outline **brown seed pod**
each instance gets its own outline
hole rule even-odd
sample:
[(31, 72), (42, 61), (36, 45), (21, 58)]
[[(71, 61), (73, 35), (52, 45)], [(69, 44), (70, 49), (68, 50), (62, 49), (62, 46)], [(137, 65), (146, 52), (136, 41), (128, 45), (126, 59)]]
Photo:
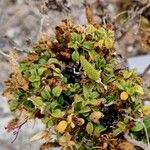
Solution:
[(89, 115), (90, 120), (94, 122), (94, 123), (98, 123), (100, 118), (102, 118), (104, 116), (102, 112), (99, 111), (91, 113), (90, 117)]

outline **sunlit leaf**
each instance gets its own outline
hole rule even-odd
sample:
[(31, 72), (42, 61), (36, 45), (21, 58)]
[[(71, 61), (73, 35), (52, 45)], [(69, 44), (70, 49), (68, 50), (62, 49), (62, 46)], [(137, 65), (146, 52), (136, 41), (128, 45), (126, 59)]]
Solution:
[(55, 109), (52, 113), (51, 115), (56, 118), (61, 118), (64, 114), (64, 112), (63, 112), (59, 109)]
[(109, 49), (113, 47), (113, 39), (108, 37), (109, 38), (105, 38), (105, 42), (104, 40), (105, 46), (108, 50)]
[(51, 97), (50, 93), (50, 89), (48, 88), (44, 88), (41, 92), (42, 99), (43, 98), (49, 100)]
[(148, 116), (150, 113), (150, 105), (145, 105), (142, 107), (142, 111), (145, 116)]
[(114, 137), (118, 136), (118, 135), (126, 130), (126, 124), (125, 123), (120, 121), (121, 122), (118, 122), (117, 126), (119, 127), (113, 131), (113, 135)]
[(59, 97), (62, 91), (62, 87), (58, 85), (57, 87), (56, 85), (56, 87), (52, 89), (52, 92), (54, 96)]
[(95, 32), (97, 30), (93, 25), (89, 24), (88, 24), (86, 28), (86, 33), (91, 34)]
[(136, 92), (142, 95), (144, 95), (144, 91), (142, 87), (140, 85), (136, 84), (135, 87), (134, 87)]
[(94, 43), (90, 41), (86, 41), (82, 43), (82, 48), (85, 50), (92, 50), (94, 46), (93, 44)]
[(131, 131), (136, 132), (141, 131), (143, 128), (143, 126), (141, 122), (137, 122), (131, 129)]
[(90, 107), (87, 106), (83, 107), (80, 111), (80, 113), (86, 113), (91, 111)]
[(80, 56), (80, 59), (81, 65), (89, 78), (95, 80), (95, 81), (99, 79), (100, 77), (100, 73), (86, 60), (84, 56)]
[(88, 122), (87, 127), (86, 125), (86, 130), (88, 134), (92, 135), (94, 128), (92, 122)]
[(30, 98), (30, 99), (35, 106), (39, 108), (43, 108), (41, 107), (45, 106), (45, 104), (42, 99), (42, 98), (38, 96), (34, 96)]
[(93, 134), (97, 137), (99, 137), (100, 133), (106, 130), (107, 128), (102, 125), (97, 125), (94, 130), (94, 133)]
[(72, 54), (72, 57), (73, 61), (76, 61), (74, 62), (79, 61), (79, 53), (76, 49)]
[(44, 67), (40, 67), (38, 70), (38, 75), (41, 76), (44, 72), (44, 71), (48, 69)]

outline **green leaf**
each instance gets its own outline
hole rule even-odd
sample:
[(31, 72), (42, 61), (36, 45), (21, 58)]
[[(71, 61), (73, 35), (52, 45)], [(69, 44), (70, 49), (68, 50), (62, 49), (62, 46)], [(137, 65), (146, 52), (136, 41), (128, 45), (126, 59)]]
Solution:
[(61, 118), (64, 114), (65, 113), (61, 111), (63, 110), (57, 109), (55, 109), (52, 113), (51, 115), (56, 118)]
[(49, 90), (45, 88), (45, 90), (44, 88), (41, 92), (42, 99), (43, 98), (47, 100), (49, 100), (51, 98), (50, 91), (51, 90)]
[(88, 86), (83, 86), (83, 94), (86, 100), (87, 99), (90, 97), (89, 90)]
[(103, 42), (105, 42), (105, 46), (108, 50), (109, 49), (113, 47), (113, 39), (108, 37), (104, 39), (106, 40)]
[(38, 70), (38, 75), (41, 76), (44, 72), (45, 71), (48, 69), (44, 67), (40, 67)]
[(55, 108), (60, 105), (59, 104), (58, 102), (54, 100), (55, 101), (53, 101), (46, 103), (49, 110), (52, 110), (57, 109)]
[(86, 113), (91, 111), (91, 108), (89, 106), (85, 106), (84, 108), (83, 106), (79, 112), (80, 113)]
[(114, 66), (110, 65), (112, 64), (107, 64), (104, 69), (110, 73), (113, 73), (114, 69)]
[(55, 97), (59, 97), (62, 91), (62, 87), (60, 85), (56, 86), (54, 89), (53, 87), (52, 93)]
[(53, 124), (53, 122), (51, 118), (47, 117), (46, 117), (42, 119), (42, 121), (46, 126), (47, 127), (51, 127)]
[(91, 92), (90, 97), (94, 99), (98, 98), (100, 96), (99, 92), (95, 91), (93, 92)]
[(34, 109), (33, 110), (34, 106), (33, 103), (30, 101), (25, 101), (22, 103), (25, 109), (33, 111)]
[(79, 150), (87, 150), (86, 147), (81, 146), (80, 145)]
[(143, 127), (142, 123), (138, 122), (131, 128), (131, 131), (136, 132), (140, 131), (144, 128)]
[[(37, 76), (38, 74), (37, 70), (38, 69), (34, 68), (30, 70), (31, 76)], [(37, 67), (35, 65), (32, 67)]]
[(97, 30), (93, 25), (89, 24), (88, 24), (86, 28), (86, 33), (91, 34), (92, 34)]
[(147, 129), (149, 135), (150, 137), (150, 117), (149, 116), (143, 119), (145, 120), (143, 121)]
[(87, 127), (86, 125), (86, 130), (88, 134), (92, 135), (94, 128), (92, 122), (88, 122)]
[(49, 58), (50, 58), (50, 54), (45, 54), (41, 56), (38, 62), (40, 63), (38, 64), (46, 64)]
[(76, 61), (74, 62), (79, 61), (79, 53), (76, 49), (72, 54), (72, 57), (73, 61)]
[(114, 38), (115, 34), (114, 36), (114, 31), (110, 30), (108, 30), (107, 34), (109, 38)]
[(16, 110), (18, 105), (19, 105), (18, 101), (14, 100), (10, 100), (12, 101), (9, 101), (9, 107), (12, 112)]
[(89, 78), (96, 81), (97, 80), (100, 78), (100, 74), (99, 71), (98, 71), (86, 60), (84, 56), (80, 56), (80, 59), (81, 65)]
[(89, 55), (91, 59), (91, 60), (95, 60), (95, 56), (96, 54), (95, 50), (91, 50), (87, 52), (89, 53)]
[(94, 47), (94, 45), (92, 41), (86, 41), (82, 43), (82, 48), (85, 50), (92, 50)]
[(74, 32), (72, 33), (71, 34), (71, 41), (76, 42), (76, 41), (80, 42), (82, 38), (81, 35), (75, 32)]
[(140, 85), (136, 84), (135, 84), (134, 88), (135, 92), (140, 93), (138, 94), (144, 95), (144, 91), (142, 87)]
[(75, 48), (73, 49), (77, 50), (79, 45), (82, 41), (82, 39), (81, 35), (74, 32), (72, 33), (71, 34), (71, 38), (69, 43), (68, 44), (69, 49), (70, 48)]
[(105, 28), (101, 27), (96, 31), (98, 32), (96, 32), (99, 38), (101, 39), (106, 37), (107, 35), (107, 30), (106, 32)]
[(38, 96), (34, 96), (30, 98), (30, 99), (35, 106), (40, 109), (44, 106), (45, 106), (45, 104), (42, 99), (42, 98)]
[(132, 72), (127, 70), (124, 70), (123, 73), (123, 77), (126, 79), (130, 78), (132, 76)]
[(125, 123), (120, 121), (121, 122), (118, 122), (117, 126), (119, 127), (113, 131), (113, 136), (116, 137), (117, 136), (126, 130), (126, 124)]
[(40, 81), (38, 80), (39, 81), (35, 81), (30, 84), (35, 88), (38, 88), (40, 85)]
[(97, 43), (96, 42), (94, 46), (97, 47), (102, 48), (104, 44), (105, 39), (104, 41), (104, 39), (100, 39)]
[(48, 64), (55, 64), (61, 66), (61, 64), (59, 60), (55, 58), (51, 58), (48, 60)]
[(100, 133), (106, 130), (106, 129), (107, 128), (102, 125), (97, 125), (94, 130), (94, 135), (97, 137), (99, 137)]
[(121, 80), (120, 83), (117, 84), (118, 89), (122, 90), (123, 91), (124, 91), (126, 87), (126, 83), (125, 80)]
[(80, 88), (80, 84), (78, 83), (74, 83), (76, 84), (70, 84), (70, 90), (69, 88), (70, 92), (77, 92)]

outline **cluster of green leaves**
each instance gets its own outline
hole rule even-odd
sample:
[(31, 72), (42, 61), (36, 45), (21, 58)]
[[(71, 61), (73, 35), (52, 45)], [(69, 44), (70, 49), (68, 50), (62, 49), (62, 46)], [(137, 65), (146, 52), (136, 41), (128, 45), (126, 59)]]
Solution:
[[(85, 26), (82, 26), (83, 30), (79, 32), (72, 27), (62, 33), (62, 37), (56, 37), (58, 40), (57, 47), (55, 42), (48, 48), (41, 42), (37, 43), (36, 50), (32, 53), (28, 54), (27, 59), (19, 63), (19, 72), (27, 81), (28, 89), (24, 91), (21, 87), (13, 88), (13, 98), (9, 100), (9, 104), (11, 111), (24, 110), (32, 114), (32, 118), (38, 118), (42, 120), (45, 125), (49, 128), (53, 127), (56, 132), (56, 140), (59, 144), (61, 146), (65, 148), (72, 147), (79, 149), (85, 149), (90, 150), (91, 146), (93, 147), (100, 146), (102, 140), (100, 138), (102, 134), (108, 133), (112, 133), (112, 138), (121, 136), (128, 128), (130, 121), (125, 116), (129, 109), (133, 110), (127, 114), (133, 117), (140, 117), (142, 108), (142, 103), (140, 96), (144, 94), (144, 90), (141, 86), (141, 79), (139, 78), (134, 70), (120, 69), (118, 72), (115, 68), (115, 64), (116, 60), (112, 57), (113, 53), (113, 45), (114, 33), (112, 30), (102, 27), (97, 28), (92, 25)], [(135, 121), (135, 125), (129, 130), (135, 135), (143, 130), (143, 126)], [(66, 60), (61, 57), (59, 57), (67, 48), (71, 57)], [(149, 132), (149, 124), (148, 126), (150, 120), (148, 116), (144, 121)], [(32, 54), (38, 56), (35, 60), (30, 61)], [(115, 112), (107, 113), (111, 107), (115, 108)], [(120, 115), (119, 110), (120, 109), (126, 110), (125, 113)], [(86, 139), (91, 140), (90, 145), (85, 143)], [(59, 47), (64, 47), (60, 51)], [(62, 38), (63, 42), (58, 39)], [(79, 72), (75, 72), (76, 68)], [(72, 66), (67, 67), (71, 64)]]

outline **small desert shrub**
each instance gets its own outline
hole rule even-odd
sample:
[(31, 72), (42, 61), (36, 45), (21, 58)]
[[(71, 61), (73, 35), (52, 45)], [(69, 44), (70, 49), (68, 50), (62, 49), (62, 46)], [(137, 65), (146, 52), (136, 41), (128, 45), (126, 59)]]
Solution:
[(110, 24), (106, 27), (89, 24), (85, 26), (75, 24), (68, 20), (64, 20), (55, 29), (56, 36), (53, 40), (47, 35), (42, 35), (38, 42), (33, 45), (33, 48), (23, 60), (19, 62), (15, 72), (10, 75), (10, 79), (6, 82), (7, 88), (3, 94), (9, 98), (8, 103), (11, 111), (16, 113), (16, 118), (10, 121), (6, 129), (9, 131), (16, 129), (20, 129), (22, 125), (28, 121), (28, 120), (37, 118), (42, 120), (46, 127), (45, 131), (41, 131), (31, 138), (31, 141), (39, 140), (44, 138), (47, 141), (41, 146), (41, 150), (47, 147), (61, 147), (65, 149), (77, 149), (81, 150), (102, 149), (110, 149), (114, 150), (119, 149), (123, 150), (126, 146), (131, 150), (135, 149), (133, 144), (142, 141), (144, 145), (149, 144), (150, 125), (150, 119), (148, 116), (150, 112), (150, 108), (147, 106), (143, 106), (141, 96), (144, 95), (144, 90), (141, 85), (143, 81), (136, 73), (134, 69), (129, 71), (126, 67), (119, 67), (118, 62), (118, 58), (115, 54), (115, 50), (113, 46), (114, 38), (114, 33)]

